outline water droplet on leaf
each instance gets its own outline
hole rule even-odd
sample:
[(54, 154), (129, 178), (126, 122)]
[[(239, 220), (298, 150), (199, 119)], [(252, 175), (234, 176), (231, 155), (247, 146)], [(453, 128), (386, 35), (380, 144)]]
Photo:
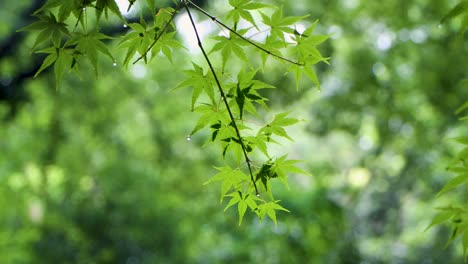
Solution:
[(125, 24), (122, 26), (125, 28), (129, 27)]
[(83, 7), (82, 10), (85, 11), (86, 11), (86, 7)]
[(115, 60), (113, 63), (114, 68), (115, 67), (117, 66), (117, 62)]
[(259, 197), (260, 197), (260, 193), (257, 193), (256, 196)]
[(438, 24), (438, 28), (442, 28), (442, 24)]
[(186, 138), (187, 141), (191, 141), (191, 135), (188, 135)]

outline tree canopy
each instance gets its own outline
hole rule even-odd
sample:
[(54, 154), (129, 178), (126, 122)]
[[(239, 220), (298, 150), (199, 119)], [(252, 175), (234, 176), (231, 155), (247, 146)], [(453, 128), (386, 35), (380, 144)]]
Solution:
[(466, 131), (468, 45), (465, 34), (468, 14), (467, 2), (429, 0), (384, 2), (366, 1), (115, 1), (111, 0), (81, 1), (9, 1), (0, 12), (0, 138), (0, 195), (1, 199), (0, 260), (6, 263), (402, 263), (461, 263), (468, 245), (466, 195), (467, 168)]

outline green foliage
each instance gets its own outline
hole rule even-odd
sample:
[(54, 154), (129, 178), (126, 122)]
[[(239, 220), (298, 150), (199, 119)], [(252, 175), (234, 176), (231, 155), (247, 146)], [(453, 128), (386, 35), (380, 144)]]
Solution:
[[(362, 263), (463, 263), (462, 234), (443, 248), (451, 234), (452, 215), (459, 209), (465, 209), (466, 183), (437, 196), (436, 205), (444, 209), (439, 219), (448, 219), (424, 233), (434, 206), (433, 197), (456, 175), (444, 170), (462, 147), (449, 139), (466, 135), (466, 122), (459, 122), (453, 111), (468, 99), (466, 76), (466, 46), (454, 37), (460, 28), (461, 15), (439, 26), (435, 23), (459, 1), (422, 0), (414, 1), (260, 1), (283, 7), (283, 14), (291, 16), (311, 15), (293, 27), (296, 31), (288, 39), (299, 36), (319, 17), (315, 32), (333, 37), (319, 46), (321, 51), (329, 57), (332, 68), (322, 64), (312, 66), (322, 81), (322, 94), (311, 88), (315, 85), (302, 74), (298, 91), (294, 92), (295, 77), (288, 63), (274, 55), (296, 59), (294, 45), (285, 48), (280, 41), (266, 38), (270, 29), (262, 23), (260, 13), (253, 9), (252, 16), (260, 31), (242, 18), (235, 32), (250, 29), (245, 35), (261, 48), (268, 42), (266, 52), (250, 44), (242, 46), (240, 37), (222, 26), (212, 26), (202, 40), (236, 119), (240, 119), (240, 105), (243, 100), (242, 121), (237, 121), (261, 196), (239, 196), (233, 185), (225, 195), (236, 195), (239, 201), (220, 213), (234, 196), (224, 196), (222, 205), (218, 205), (223, 179), (200, 187), (223, 166), (242, 171), (245, 182), (239, 185), (242, 192), (251, 187), (248, 168), (239, 145), (218, 138), (237, 137), (227, 109), (222, 102), (213, 76), (215, 104), (203, 90), (195, 103), (194, 112), (190, 112), (192, 88), (167, 91), (189, 77), (182, 70), (194, 70), (191, 60), (202, 68), (204, 76), (212, 75), (201, 54), (174, 48), (172, 65), (162, 52), (152, 58), (155, 48), (146, 54), (148, 65), (137, 51), (129, 61), (127, 70), (123, 64), (128, 48), (121, 39), (135, 31), (128, 24), (145, 20), (147, 30), (153, 26), (156, 14), (172, 16), (161, 9), (171, 0), (118, 1), (119, 7), (125, 14), (126, 23), (108, 9), (108, 18), (102, 13), (98, 31), (114, 38), (101, 40), (117, 60), (115, 67), (110, 58), (98, 51), (98, 79), (89, 58), (65, 46), (65, 56), (77, 57), (73, 68), (65, 68), (59, 92), (54, 91), (54, 63), (34, 79), (30, 78), (50, 53), (28, 54), (39, 33), (15, 35), (14, 30), (34, 21), (30, 13), (46, 1), (4, 1), (0, 14), (0, 136), (0, 204), (0, 258), (2, 263)], [(284, 187), (271, 166), (287, 153), (286, 160), (305, 159), (300, 168), (314, 173), (310, 176), (288, 175), (289, 189)], [(292, 110), (286, 117), (307, 120), (284, 128), (294, 142), (275, 134), (268, 136), (257, 132), (281, 113)], [(70, 32), (92, 33), (96, 24), (95, 7), (88, 5), (81, 21), (74, 30), (79, 13), (72, 13), (64, 22)], [(242, 47), (250, 63), (232, 53), (224, 67), (221, 50), (210, 53), (217, 37), (230, 38)], [(245, 97), (252, 93), (251, 83), (238, 81), (240, 72), (277, 88), (255, 90), (263, 99), (251, 102), (258, 114), (249, 113)], [(256, 198), (278, 203), (293, 213), (276, 210), (277, 227), (266, 212), (262, 223), (246, 202), (253, 199), (258, 209), (265, 203)], [(226, 16), (231, 9), (228, 1), (196, 1), (232, 28), (235, 23)], [(179, 28), (188, 14), (178, 9), (174, 19), (177, 29), (170, 24), (155, 46), (169, 34), (190, 44), (186, 38), (191, 28)], [(195, 19), (204, 26), (214, 21), (191, 7)], [(187, 137), (198, 122), (205, 125), (195, 136)], [(51, 47), (44, 42), (34, 49), (40, 51)], [(267, 6), (261, 13), (271, 15), (275, 9)], [(205, 113), (214, 120), (197, 120)], [(160, 33), (169, 19), (161, 19)], [(275, 196), (272, 200), (265, 189), (271, 189)], [(224, 161), (221, 154), (229, 144)], [(239, 228), (239, 211), (244, 214)], [(56, 6), (51, 12), (58, 18)], [(139, 65), (131, 64), (141, 57)], [(78, 78), (68, 72), (81, 74)]]
[(254, 19), (251, 12), (257, 10), (267, 7), (269, 6), (264, 3), (246, 0), (229, 0), (229, 4), (234, 8), (227, 13), (226, 17), (228, 21), (231, 20), (234, 24), (236, 29), (236, 26), (239, 22), (241, 18), (246, 21), (250, 23), (250, 24), (258, 29), (257, 24)]
[(66, 24), (61, 20), (57, 21), (56, 16), (52, 13), (47, 14), (37, 15), (38, 21), (35, 22), (17, 31), (25, 31), (29, 31), (33, 32), (38, 33), (38, 35), (32, 48), (34, 49), (41, 44), (51, 42), (54, 47), (61, 47), (62, 35), (70, 35), (69, 31)]
[[(80, 54), (85, 54), (91, 63), (96, 75), (99, 73), (97, 71), (98, 67), (98, 52), (108, 57), (113, 61), (115, 61), (114, 56), (110, 53), (109, 48), (100, 40), (108, 39), (112, 39), (112, 38), (101, 33), (97, 32), (93, 32), (89, 33), (78, 33), (74, 34), (72, 39), (70, 39), (70, 45), (74, 46), (74, 50)], [(66, 69), (68, 65), (59, 65), (58, 67), (63, 68), (61, 69)]]
[[(214, 81), (213, 76), (210, 74), (205, 72), (202, 67), (194, 63), (192, 63), (194, 70), (185, 70), (184, 73), (189, 77), (181, 82), (178, 87), (193, 87), (192, 94), (192, 109), (194, 109), (197, 101), (202, 92), (209, 96), (212, 104), (216, 104), (215, 96), (215, 92)], [(205, 116), (208, 118), (210, 116)], [(208, 123), (205, 124), (208, 125)]]
[[(468, 208), (466, 204), (462, 206), (456, 206), (452, 205), (439, 208), (441, 212), (433, 218), (428, 228), (433, 226), (442, 224), (447, 222), (451, 225), (452, 231), (447, 244), (449, 244), (458, 237), (461, 237), (463, 252), (465, 259), (465, 263), (468, 259)], [(453, 139), (463, 146), (452, 163), (448, 166), (447, 170), (455, 176), (446, 183), (436, 196), (439, 197), (455, 189), (464, 185), (468, 182), (468, 136), (461, 136)], [(461, 21), (460, 33), (462, 36), (468, 26), (468, 1), (461, 1), (454, 7), (441, 19), (440, 24), (448, 23), (446, 22), (458, 16), (461, 16), (462, 22)], [(459, 114), (468, 108), (468, 100), (464, 104), (457, 109), (456, 113)], [(468, 120), (468, 115), (460, 117), (461, 122)], [(463, 86), (466, 86), (466, 79), (461, 81)]]
[[(257, 110), (258, 106), (268, 112), (267, 101), (261, 90), (275, 87), (260, 80), (258, 72), (267, 70), (266, 60), (269, 56), (291, 65), (283, 70), (293, 73), (298, 86), (303, 73), (320, 88), (318, 79), (312, 66), (326, 60), (315, 47), (327, 39), (329, 35), (314, 35), (316, 21), (302, 33), (297, 32), (295, 24), (309, 16), (283, 16), (283, 9), (255, 1), (243, 0), (229, 0), (231, 8), (225, 15), (227, 25), (190, 1), (177, 1), (175, 8), (169, 7), (161, 8), (154, 14), (154, 1), (146, 1), (152, 15), (152, 23), (147, 23), (141, 14), (139, 23), (127, 23), (113, 0), (83, 1), (63, 1), (49, 0), (35, 13), (39, 20), (20, 30), (39, 33), (32, 48), (45, 47), (37, 52), (48, 54), (35, 76), (53, 65), (58, 90), (64, 74), (70, 70), (78, 71), (78, 65), (83, 65), (82, 59), (86, 57), (94, 71), (98, 76), (98, 58), (104, 56), (116, 63), (110, 48), (112, 38), (99, 31), (102, 20), (108, 20), (111, 12), (131, 29), (120, 38), (120, 47), (127, 52), (122, 63), (125, 67), (142, 59), (149, 64), (159, 53), (173, 63), (173, 54), (185, 49), (176, 39), (177, 28), (172, 21), (184, 7), (192, 23), (194, 33), (207, 65), (192, 63), (193, 69), (185, 70), (186, 78), (176, 87), (192, 87), (191, 109), (201, 115), (189, 137), (206, 127), (211, 129), (210, 141), (220, 145), (225, 166), (217, 168), (220, 172), (205, 183), (221, 182), (221, 202), (225, 196), (231, 198), (224, 210), (237, 205), (240, 225), (248, 208), (262, 219), (267, 215), (276, 224), (276, 211), (286, 211), (274, 197), (270, 182), (277, 178), (287, 186), (287, 174), (292, 173), (308, 174), (296, 166), (298, 160), (288, 160), (286, 154), (276, 158), (268, 152), (270, 144), (277, 144), (276, 137), (291, 139), (285, 127), (296, 124), (299, 120), (288, 116), (289, 112), (277, 114), (271, 122), (263, 125), (262, 117)], [(189, 5), (226, 30), (223, 35), (212, 37), (215, 42), (208, 54), (190, 12)], [(245, 50), (253, 48), (262, 55), (262, 63), (248, 57)], [(245, 66), (241, 70), (225, 66), (239, 59)], [(264, 43), (248, 37), (257, 34), (267, 34)], [(94, 21), (88, 11), (92, 8), (96, 9)], [(262, 21), (256, 21), (254, 13), (259, 14)], [(221, 62), (214, 57), (217, 53), (221, 53)], [(136, 1), (129, 1), (129, 10)], [(264, 186), (262, 191), (258, 187), (259, 182)], [(243, 28), (237, 28), (243, 24), (251, 25)], [(293, 58), (287, 58), (284, 54), (292, 54)]]
[[(441, 212), (434, 216), (428, 228), (437, 225), (449, 222), (452, 228), (452, 231), (449, 239), (447, 243), (448, 244), (458, 237), (462, 237), (461, 242), (462, 240), (463, 251), (465, 258), (465, 262), (468, 258), (468, 211), (466, 205), (462, 206), (456, 206), (450, 205), (450, 206), (438, 208)], [(454, 178), (453, 178), (447, 182), (437, 195), (439, 197), (451, 191), (460, 186), (465, 185), (468, 181), (468, 136), (464, 136), (453, 139), (463, 146), (448, 168), (448, 171), (454, 174)], [(456, 111), (460, 112), (467, 108), (468, 102), (467, 102)], [(461, 119), (466, 121), (468, 115), (461, 118)]]

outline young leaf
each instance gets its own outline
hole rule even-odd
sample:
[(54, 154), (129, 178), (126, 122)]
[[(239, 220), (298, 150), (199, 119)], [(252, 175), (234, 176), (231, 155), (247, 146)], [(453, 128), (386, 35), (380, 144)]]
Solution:
[(187, 70), (183, 72), (189, 76), (177, 86), (177, 88), (182, 87), (193, 87), (192, 96), (192, 109), (193, 109), (197, 100), (202, 92), (204, 92), (208, 95), (214, 105), (216, 103), (215, 98), (215, 89), (212, 74), (209, 73), (205, 74), (202, 67), (192, 62), (194, 70)]
[(272, 164), (270, 160), (268, 160), (268, 161), (264, 163), (260, 169), (256, 174), (255, 182), (256, 181), (260, 180), (263, 183), (265, 190), (269, 191), (268, 185), (268, 181), (273, 178), (277, 178), (277, 174), (272, 171), (273, 162)]
[(152, 44), (156, 36), (157, 32), (156, 28), (150, 27), (146, 27), (146, 23), (142, 19), (141, 23), (133, 23), (127, 24), (133, 31), (128, 34), (124, 37), (120, 43), (120, 47), (127, 47), (127, 52), (126, 56), (124, 60), (124, 65), (127, 66), (130, 61), (137, 51), (143, 58), (146, 64), (147, 62), (147, 55), (148, 51)]
[(237, 36), (236, 36), (231, 33), (230, 37), (220, 36), (213, 37), (217, 42), (213, 47), (210, 52), (211, 53), (218, 51), (221, 52), (222, 62), (222, 68), (224, 69), (229, 59), (234, 55), (239, 58), (248, 65), (250, 65), (250, 61), (244, 51), (243, 47), (249, 44)]
[(257, 149), (264, 154), (267, 158), (270, 158), (267, 147), (266, 142), (268, 142), (268, 137), (263, 134), (257, 134), (259, 135), (246, 137), (244, 139), (249, 142), (249, 145), (259, 148)]
[(259, 200), (256, 196), (255, 196), (251, 194), (247, 194), (243, 193), (240, 191), (234, 191), (229, 194), (225, 196), (227, 196), (233, 197), (231, 199), (226, 206), (224, 210), (225, 211), (232, 206), (236, 204), (238, 205), (239, 227), (242, 223), (242, 221), (246, 211), (249, 207), (252, 211), (256, 211), (258, 207), (256, 202), (254, 201)]
[(290, 118), (286, 117), (288, 116), (290, 112), (285, 112), (283, 113), (282, 113), (275, 115), (274, 120), (269, 124), (272, 126), (288, 126), (293, 125), (299, 122), (299, 120), (295, 118)]
[(173, 63), (172, 54), (173, 54), (175, 50), (179, 50), (186, 49), (180, 42), (173, 38), (176, 32), (169, 32), (171, 33), (166, 33), (162, 35), (153, 47), (151, 51), (151, 55), (152, 57), (156, 56), (159, 52), (162, 52), (167, 59), (172, 63)]
[(320, 91), (321, 89), (320, 83), (316, 74), (312, 67), (307, 65), (305, 66), (304, 67), (304, 72), (309, 79), (316, 85), (318, 90)]
[(222, 181), (221, 190), (221, 196), (220, 201), (222, 202), (223, 198), (225, 197), (227, 192), (232, 189), (236, 190), (241, 184), (249, 181), (249, 178), (241, 170), (237, 169), (233, 170), (229, 165), (224, 167), (215, 168), (220, 172), (214, 176), (203, 184), (205, 185), (214, 182), (218, 181)]
[(287, 186), (288, 186), (287, 179), (287, 173), (295, 173), (307, 175), (311, 175), (295, 165), (296, 164), (302, 162), (298, 160), (287, 160), (287, 155), (285, 155), (281, 157), (275, 160), (271, 169), (272, 172), (277, 175), (280, 180)]
[(38, 51), (38, 53), (45, 53), (49, 54), (44, 60), (38, 71), (35, 73), (34, 77), (36, 77), (44, 70), (50, 66), (57, 60), (58, 54), (58, 48), (51, 47), (46, 49)]
[(55, 47), (61, 47), (62, 37), (70, 34), (65, 23), (57, 20), (54, 14), (50, 13), (48, 16), (44, 15), (38, 15), (39, 20), (25, 27), (18, 30), (18, 32), (27, 31), (40, 31), (32, 47), (33, 50), (38, 46), (50, 40)]
[(72, 66), (73, 57), (72, 53), (75, 52), (71, 49), (67, 49), (61, 48), (62, 49), (58, 49), (58, 54), (56, 62), (55, 60), (54, 71), (55, 77), (56, 89), (60, 89), (61, 81), (66, 70), (70, 69)]
[(437, 195), (438, 197), (442, 195), (450, 190), (455, 188), (460, 185), (466, 183), (468, 180), (468, 173), (464, 173), (454, 178), (445, 184), (443, 188)]
[[(193, 135), (198, 132), (198, 131), (211, 124), (228, 123), (229, 121), (228, 117), (226, 115), (225, 110), (220, 110), (214, 105), (207, 105), (203, 104), (203, 105), (198, 106), (193, 109), (194, 112), (198, 112), (202, 114), (197, 122), (196, 126), (193, 129), (190, 135)], [(219, 128), (218, 130), (217, 134), (218, 132), (219, 134)]]
[(449, 212), (440, 212), (434, 216), (431, 222), (426, 228), (425, 230), (427, 230), (433, 226), (440, 224), (449, 220), (453, 215), (453, 213)]
[(276, 210), (286, 211), (287, 212), (291, 212), (277, 203), (280, 201), (270, 201), (272, 202), (265, 203), (258, 206), (258, 214), (261, 220), (262, 219), (263, 219), (265, 215), (268, 215), (271, 220), (275, 223), (276, 226), (277, 222), (276, 215)]
[(90, 61), (95, 71), (96, 76), (98, 73), (98, 58), (100, 53), (108, 57), (113, 61), (116, 61), (108, 48), (101, 40), (112, 39), (112, 37), (103, 34), (98, 32), (92, 32), (87, 34), (81, 33), (75, 33), (71, 41), (71, 45), (77, 44), (75, 49), (85, 55)]
[(258, 28), (251, 14), (251, 10), (256, 10), (267, 7), (269, 6), (265, 4), (258, 2), (253, 2), (249, 0), (229, 0), (229, 4), (235, 8), (228, 12), (227, 17), (228, 21), (229, 19), (233, 21), (235, 25), (237, 25), (240, 19), (241, 18), (242, 18), (247, 21), (251, 24), (258, 29)]
[(272, 122), (262, 128), (258, 131), (258, 134), (263, 134), (268, 136), (272, 134), (278, 135), (279, 136), (284, 137), (292, 141), (292, 138), (288, 135), (286, 131), (283, 127), (292, 125), (300, 121), (294, 118), (289, 118), (285, 117), (290, 113), (286, 112), (287, 113), (277, 114)]
[(53, 64), (54, 64), (54, 73), (55, 77), (56, 89), (59, 89), (61, 80), (66, 69), (70, 69), (72, 67), (73, 55), (73, 50), (71, 49), (59, 48), (51, 47), (37, 52), (40, 53), (44, 53), (49, 54), (44, 60), (38, 71), (35, 73), (34, 77), (36, 77), (44, 70)]
[(229, 196), (232, 197), (231, 199), (226, 206), (224, 210), (225, 211), (237, 203), (241, 200), (241, 192), (237, 191), (235, 191), (225, 196)]
[(292, 25), (305, 18), (309, 15), (303, 16), (299, 16), (283, 17), (283, 13), (282, 8), (278, 8), (270, 17), (261, 12), (262, 20), (264, 24), (270, 27), (270, 33), (271, 37), (278, 39), (285, 42), (285, 33), (290, 34), (294, 34), (295, 31)]

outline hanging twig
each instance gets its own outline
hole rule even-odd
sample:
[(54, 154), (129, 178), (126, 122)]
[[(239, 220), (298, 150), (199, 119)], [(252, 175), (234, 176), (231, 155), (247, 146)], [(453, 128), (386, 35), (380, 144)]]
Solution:
[(255, 189), (256, 195), (260, 195), (258, 189), (256, 185), (247, 151), (238, 127), (235, 120), (222, 87), (217, 75), (211, 62), (202, 44), (199, 34), (192, 16), (188, 7), (187, 3), (192, 1), (183, 0), (185, 8), (189, 17), (195, 34), (197, 39), (197, 43), (214, 77), (215, 81), (220, 93), (223, 100), (228, 111), (232, 125), (235, 131), (243, 152), (244, 157), (246, 161), (249, 171), (251, 180)]

